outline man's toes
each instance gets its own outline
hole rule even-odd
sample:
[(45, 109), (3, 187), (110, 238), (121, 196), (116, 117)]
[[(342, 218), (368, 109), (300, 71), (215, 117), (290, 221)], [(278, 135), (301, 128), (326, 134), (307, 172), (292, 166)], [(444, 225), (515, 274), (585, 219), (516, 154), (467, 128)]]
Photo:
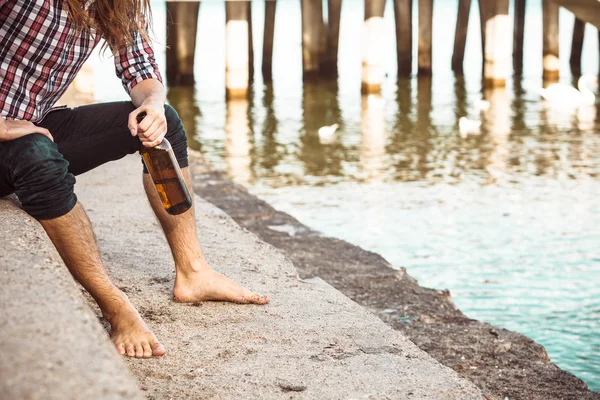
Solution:
[(142, 343), (139, 343), (135, 345), (135, 356), (138, 358), (140, 358), (144, 356), (144, 350), (141, 344)]
[(250, 294), (252, 295), (242, 297), (240, 302), (242, 303), (249, 304), (254, 304), (263, 305), (269, 303), (270, 300), (268, 296), (264, 296), (257, 294)]
[(144, 342), (142, 343), (143, 353), (143, 357), (148, 358), (152, 357), (152, 349), (150, 345), (146, 342)]
[(125, 346), (126, 350), (126, 354), (130, 357), (134, 357), (135, 355), (135, 350), (133, 344), (128, 344)]
[(152, 355), (155, 356), (160, 356), (164, 355), (166, 351), (163, 345), (156, 341), (152, 342), (151, 341), (150, 345), (152, 349)]
[(124, 344), (120, 343), (122, 344), (115, 344), (117, 351), (120, 355), (125, 355), (126, 353), (126, 352)]

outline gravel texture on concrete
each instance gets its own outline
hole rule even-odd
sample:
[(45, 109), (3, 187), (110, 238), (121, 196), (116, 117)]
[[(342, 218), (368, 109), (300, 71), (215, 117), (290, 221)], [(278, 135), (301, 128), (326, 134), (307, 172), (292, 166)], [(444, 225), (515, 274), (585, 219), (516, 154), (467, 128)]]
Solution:
[(398, 332), (318, 278), (302, 281), (291, 263), (278, 251), (238, 225), (221, 210), (196, 196), (196, 217), (206, 258), (213, 267), (249, 288), (271, 296), (273, 302), (266, 306), (243, 306), (223, 303), (179, 304), (172, 301), (171, 288), (174, 281), (174, 266), (165, 240), (145, 198), (138, 172), (141, 168), (139, 157), (132, 156), (93, 171), (78, 179), (77, 192), (93, 223), (106, 264), (117, 285), (125, 291), (167, 349), (165, 357), (146, 360), (128, 359), (128, 366), (148, 398), (235, 399), (484, 399), (479, 389), (433, 359)]
[(125, 364), (116, 353), (108, 336), (86, 302), (39, 223), (21, 211), (14, 196), (0, 200), (0, 302), (0, 399), (12, 400), (23, 399), (63, 400), (74, 399), (124, 399), (143, 398)]

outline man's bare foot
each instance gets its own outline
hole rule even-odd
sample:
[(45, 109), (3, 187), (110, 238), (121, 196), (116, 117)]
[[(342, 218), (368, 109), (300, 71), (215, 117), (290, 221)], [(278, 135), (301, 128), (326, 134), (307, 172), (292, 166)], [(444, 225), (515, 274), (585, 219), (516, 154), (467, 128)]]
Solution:
[(111, 339), (115, 346), (119, 354), (139, 358), (148, 358), (154, 356), (161, 356), (165, 354), (165, 349), (158, 341), (155, 336), (142, 319), (136, 310), (126, 298), (123, 305), (110, 315), (105, 314), (105, 317), (111, 325)]
[(242, 304), (255, 304), (262, 305), (266, 304), (271, 300), (266, 296), (259, 295), (241, 287), (221, 274), (207, 267), (198, 272), (180, 273), (177, 274), (173, 291), (175, 301), (180, 302), (191, 303), (205, 301), (224, 301)]

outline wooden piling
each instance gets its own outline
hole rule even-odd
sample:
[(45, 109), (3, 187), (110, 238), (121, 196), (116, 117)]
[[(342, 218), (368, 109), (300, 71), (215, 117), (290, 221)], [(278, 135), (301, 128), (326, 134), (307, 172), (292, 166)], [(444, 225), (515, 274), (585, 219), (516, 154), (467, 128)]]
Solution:
[(413, 0), (394, 0), (395, 25), (396, 31), (397, 55), (398, 73), (398, 77), (409, 77), (412, 72), (412, 41), (413, 37), (412, 32), (412, 4)]
[(319, 73), (322, 52), (321, 43), (324, 34), (323, 13), (323, 9), (322, 0), (301, 0), (302, 28), (302, 43), (303, 75), (304, 79), (309, 79), (317, 77)]
[(263, 42), (262, 65), (262, 72), (264, 81), (269, 83), (272, 79), (272, 63), (273, 53), (274, 35), (275, 19), (277, 0), (272, 0), (268, 1), (265, 1), (265, 22)]
[(585, 22), (575, 17), (571, 50), (570, 63), (571, 72), (575, 76), (581, 75), (581, 59), (583, 44), (585, 29)]
[(470, 10), (471, 4), (471, 0), (459, 0), (455, 35), (454, 48), (452, 59), (452, 69), (456, 74), (463, 75), (463, 65), (467, 34)]
[(225, 2), (226, 12), (226, 94), (228, 99), (239, 98), (244, 98), (248, 95), (249, 79), (249, 58), (250, 54), (249, 45), (249, 10), (247, 2)]
[(198, 21), (198, 16), (200, 1), (174, 1), (172, 2), (167, 2), (167, 11), (166, 15), (167, 29), (166, 72), (167, 82), (169, 86), (185, 85), (193, 85), (194, 81), (194, 74), (193, 70), (194, 64), (196, 41), (196, 36)]
[(490, 8), (489, 4), (490, 4), (489, 0), (479, 0), (478, 6), (479, 4), (480, 22), (481, 41), (482, 51), (482, 59), (485, 60), (485, 48), (486, 31), (485, 27), (490, 14), (488, 9)]
[(559, 5), (550, 0), (542, 0), (543, 30), (543, 80), (558, 80), (559, 76)]
[(514, 19), (513, 53), (513, 68), (516, 75), (521, 75), (523, 70), (523, 49), (524, 39), (525, 17), (525, 12), (526, 0), (515, 0), (514, 11), (515, 14)]
[(252, 82), (254, 79), (254, 53), (253, 44), (252, 11), (252, 1), (247, 1), (248, 13), (248, 48), (249, 56), (248, 54), (249, 62), (249, 82)]
[(485, 42), (484, 65), (484, 87), (501, 87), (505, 86), (509, 71), (510, 59), (510, 43), (511, 21), (508, 14), (509, 8), (509, 0), (495, 0), (490, 6), (485, 24)]
[(339, 37), (341, 14), (342, 0), (328, 0), (328, 22), (326, 32), (326, 42), (325, 46), (326, 50), (323, 53), (323, 58), (321, 64), (321, 69), (324, 74), (331, 77), (337, 76), (338, 67), (337, 69), (339, 42)]
[(418, 75), (431, 75), (432, 69), (432, 38), (433, 16), (433, 0), (419, 0), (419, 5), (418, 16), (419, 26), (418, 30), (419, 34), (418, 41)]
[(385, 4), (385, 0), (365, 0), (365, 18), (363, 35), (365, 35), (363, 54), (362, 71), (362, 93), (374, 93), (379, 92), (383, 78), (383, 70), (382, 66), (383, 60), (383, 51), (382, 44), (384, 36), (384, 19), (383, 19)]

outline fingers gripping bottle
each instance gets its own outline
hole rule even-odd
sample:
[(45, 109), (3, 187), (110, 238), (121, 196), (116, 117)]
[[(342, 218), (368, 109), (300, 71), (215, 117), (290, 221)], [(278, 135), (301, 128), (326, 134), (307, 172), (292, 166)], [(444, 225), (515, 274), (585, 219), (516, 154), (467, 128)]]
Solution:
[[(165, 138), (160, 144), (152, 148), (142, 146), (140, 153), (156, 188), (161, 201), (165, 209), (169, 214), (174, 215), (182, 214), (192, 207), (192, 200), (182, 175), (180, 168), (169, 141)], [(143, 112), (137, 115), (137, 122), (141, 122), (147, 113)]]

